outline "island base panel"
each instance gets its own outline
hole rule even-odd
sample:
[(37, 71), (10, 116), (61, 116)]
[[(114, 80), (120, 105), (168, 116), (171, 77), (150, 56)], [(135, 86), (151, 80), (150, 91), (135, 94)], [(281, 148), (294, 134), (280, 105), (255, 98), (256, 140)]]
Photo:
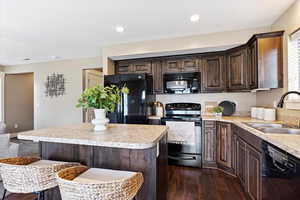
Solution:
[[(159, 147), (159, 156), (157, 157), (158, 152), (156, 146), (148, 149), (127, 149), (93, 146), (89, 146), (70, 144), (65, 144), (44, 142), (40, 142), (40, 152), (42, 159), (73, 162), (78, 162), (89, 167), (131, 171), (142, 172), (145, 180), (143, 185), (137, 196), (137, 200), (163, 200), (167, 199), (167, 181), (168, 177), (167, 168), (167, 137), (165, 136), (160, 140)], [(61, 199), (58, 188), (55, 188), (46, 192), (45, 196), (46, 200)]]

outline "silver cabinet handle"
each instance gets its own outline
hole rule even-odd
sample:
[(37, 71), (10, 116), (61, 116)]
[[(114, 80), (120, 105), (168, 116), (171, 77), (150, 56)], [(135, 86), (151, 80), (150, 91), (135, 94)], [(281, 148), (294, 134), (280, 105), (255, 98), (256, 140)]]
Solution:
[(195, 156), (187, 157), (180, 157), (168, 156), (168, 158), (175, 160), (179, 160), (177, 161), (184, 160), (196, 160), (196, 157)]

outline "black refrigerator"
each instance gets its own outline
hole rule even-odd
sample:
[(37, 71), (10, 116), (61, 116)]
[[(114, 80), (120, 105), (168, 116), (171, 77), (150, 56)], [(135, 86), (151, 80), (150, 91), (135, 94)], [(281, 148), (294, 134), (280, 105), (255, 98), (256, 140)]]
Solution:
[(127, 86), (129, 90), (129, 94), (122, 94), (121, 101), (118, 105), (116, 111), (112, 113), (108, 113), (108, 118), (110, 119), (110, 123), (138, 124), (148, 124), (147, 115), (147, 107), (148, 103), (154, 101), (154, 95), (152, 95), (152, 76), (144, 74), (125, 74), (123, 75), (106, 75), (104, 78), (104, 85), (106, 86), (115, 85), (119, 87)]

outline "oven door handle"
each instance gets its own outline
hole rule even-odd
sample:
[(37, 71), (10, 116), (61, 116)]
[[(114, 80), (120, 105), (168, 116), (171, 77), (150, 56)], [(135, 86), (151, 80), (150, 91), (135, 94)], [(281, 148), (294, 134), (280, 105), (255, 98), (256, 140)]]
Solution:
[(185, 157), (180, 157), (168, 156), (169, 159), (181, 161), (179, 160), (196, 160), (196, 157), (195, 156)]

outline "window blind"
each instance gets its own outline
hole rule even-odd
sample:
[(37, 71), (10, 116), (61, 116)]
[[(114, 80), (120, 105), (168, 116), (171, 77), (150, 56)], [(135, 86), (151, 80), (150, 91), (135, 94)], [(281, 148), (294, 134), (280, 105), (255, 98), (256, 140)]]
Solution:
[[(291, 35), (288, 47), (288, 87), (289, 91), (293, 90), (298, 91), (300, 91), (300, 30), (299, 30), (292, 35)], [(300, 99), (298, 95), (290, 95), (289, 99)]]

